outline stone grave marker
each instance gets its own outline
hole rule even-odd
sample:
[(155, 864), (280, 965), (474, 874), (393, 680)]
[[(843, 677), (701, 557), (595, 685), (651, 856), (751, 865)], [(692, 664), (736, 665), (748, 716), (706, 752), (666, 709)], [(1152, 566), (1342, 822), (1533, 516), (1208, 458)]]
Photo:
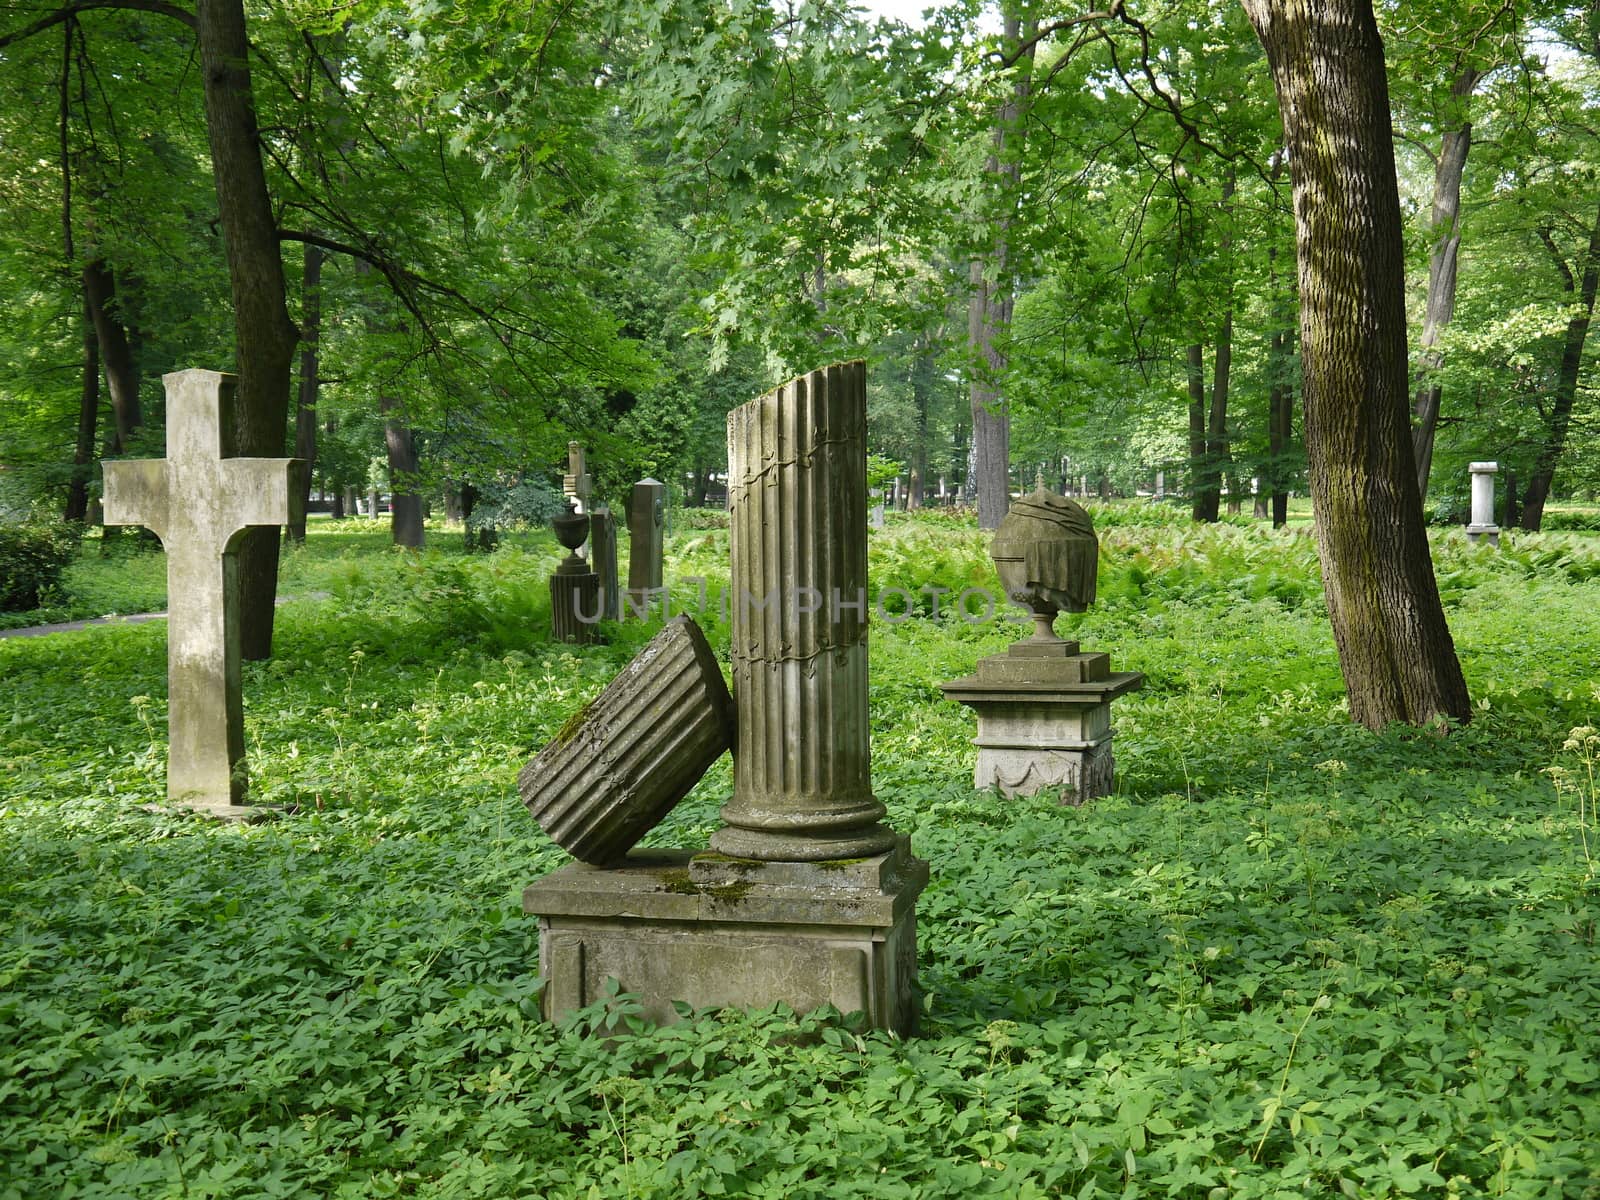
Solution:
[(591, 518), (575, 511), (575, 502), (568, 499), (564, 513), (553, 519), (551, 523), (559, 543), (569, 551), (550, 578), (552, 610), (552, 634), (555, 642), (588, 644), (599, 640), (597, 625), (602, 616), (599, 577), (577, 553), (589, 533)]
[(590, 530), (591, 559), (592, 569), (599, 579), (600, 608), (603, 619), (620, 622), (622, 614), (622, 599), (619, 580), (615, 521), (608, 505), (600, 504), (595, 507), (591, 515)]
[(630, 556), (627, 604), (634, 614), (643, 617), (648, 613), (652, 601), (660, 595), (663, 585), (663, 544), (666, 492), (665, 485), (652, 478), (645, 478), (632, 487), (628, 513), (630, 541)]
[(1491, 545), (1497, 546), (1499, 541), (1499, 527), (1495, 521), (1495, 490), (1494, 477), (1498, 470), (1498, 462), (1472, 462), (1469, 466), (1471, 478), (1471, 497), (1470, 520), (1466, 527), (1468, 540), (1475, 543), (1485, 536)]
[(299, 459), (231, 457), (234, 375), (205, 370), (187, 370), (163, 376), (167, 397), (167, 458), (105, 462), (104, 520), (107, 525), (143, 525), (158, 535), (166, 551), (168, 576), (169, 802), (210, 815), (240, 818), (256, 812), (244, 804), (247, 791), (242, 703), (237, 550), (247, 528), (288, 524), (299, 506)]
[[(728, 414), (731, 569), (731, 636), (736, 724), (733, 792), (707, 854), (684, 850), (636, 851), (618, 867), (566, 866), (525, 889), (524, 911), (540, 916), (540, 971), (548, 979), (544, 1010), (552, 1018), (602, 997), (608, 978), (639, 997), (648, 1019), (676, 1020), (675, 1000), (699, 1007), (787, 1005), (804, 1012), (829, 1003), (844, 1012), (863, 1011), (872, 1025), (908, 1032), (915, 1019), (915, 906), (929, 869), (882, 820), (885, 806), (872, 795), (868, 736), (865, 363), (854, 362), (812, 372)], [(692, 681), (682, 703), (661, 705), (657, 726), (667, 732), (702, 721)], [(589, 727), (588, 715), (564, 737), (576, 740)]]
[(1049, 787), (1059, 787), (1062, 803), (1075, 805), (1113, 790), (1111, 700), (1143, 685), (1141, 673), (1111, 671), (1108, 653), (1081, 653), (1079, 643), (1056, 637), (1052, 627), (1058, 611), (1084, 612), (1095, 597), (1098, 545), (1088, 513), (1077, 503), (1047, 490), (1041, 477), (1032, 493), (1014, 501), (997, 530), (990, 551), (1007, 598), (1032, 612), (1035, 636), (1013, 644), (1006, 654), (981, 659), (975, 674), (939, 685), (947, 697), (975, 710), (978, 718), (974, 788), (997, 788), (1003, 796), (1031, 795)]

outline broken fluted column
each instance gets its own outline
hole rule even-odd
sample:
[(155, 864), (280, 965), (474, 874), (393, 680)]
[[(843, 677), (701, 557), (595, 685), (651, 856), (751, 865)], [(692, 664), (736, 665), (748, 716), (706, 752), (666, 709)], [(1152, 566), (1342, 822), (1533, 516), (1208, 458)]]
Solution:
[(725, 825), (711, 840), (712, 849), (731, 856), (776, 861), (806, 861), (870, 856), (892, 849), (897, 838), (880, 820), (886, 810), (871, 792), (868, 729), (865, 364), (856, 361), (815, 371), (730, 412), (728, 419), (731, 535), (731, 645), (738, 728), (733, 796), (721, 811)]
[(545, 833), (576, 858), (600, 866), (617, 862), (689, 792), (711, 764), (731, 747), (734, 710), (717, 661), (699, 628), (685, 616), (670, 620), (597, 698), (578, 712), (521, 772), (517, 782), (524, 802)]

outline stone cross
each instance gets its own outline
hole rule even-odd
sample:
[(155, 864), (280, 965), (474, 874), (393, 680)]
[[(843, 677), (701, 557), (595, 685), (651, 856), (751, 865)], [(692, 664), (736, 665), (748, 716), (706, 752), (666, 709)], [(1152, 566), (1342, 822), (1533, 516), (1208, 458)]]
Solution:
[(587, 471), (585, 451), (581, 443), (569, 440), (568, 449), (569, 461), (567, 474), (563, 478), (563, 489), (565, 497), (577, 501), (576, 510), (580, 513), (587, 513), (593, 486), (592, 475)]
[(299, 504), (299, 459), (231, 457), (234, 375), (205, 370), (187, 370), (166, 375), (167, 413), (167, 458), (159, 460), (132, 460), (104, 463), (104, 520), (107, 525), (143, 525), (157, 534), (165, 547), (168, 568), (169, 802), (214, 815), (239, 816), (251, 812), (243, 804), (247, 788), (242, 707), (237, 550), (247, 528), (288, 524)]
[(652, 599), (661, 592), (663, 584), (663, 530), (665, 514), (665, 485), (652, 478), (646, 478), (633, 485), (628, 511), (630, 546), (628, 605), (640, 617), (648, 611)]

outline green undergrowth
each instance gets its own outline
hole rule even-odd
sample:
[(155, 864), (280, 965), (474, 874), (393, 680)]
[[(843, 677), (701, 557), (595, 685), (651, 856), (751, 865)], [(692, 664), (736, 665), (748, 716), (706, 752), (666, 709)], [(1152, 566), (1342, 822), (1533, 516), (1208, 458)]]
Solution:
[[(933, 873), (917, 908), (921, 1031), (904, 1042), (830, 1013), (710, 1013), (654, 1029), (618, 994), (554, 1028), (538, 1020), (537, 934), (519, 889), (563, 860), (517, 801), (516, 771), (625, 664), (655, 625), (611, 626), (608, 646), (550, 645), (546, 581), (559, 553), (546, 538), (470, 559), (446, 546), (415, 557), (322, 526), (287, 560), (274, 659), (246, 667), (247, 745), (254, 797), (298, 809), (273, 823), (233, 827), (144, 811), (165, 786), (165, 629), (157, 622), (0, 643), (0, 1197), (959, 1197), (1600, 1197), (1600, 911), (1595, 814), (1600, 596), (1592, 538), (1508, 538), (1498, 553), (1443, 534), (1435, 559), (1477, 716), (1446, 735), (1350, 726), (1308, 537), (1232, 523), (1202, 531), (1177, 518), (1125, 520), (1101, 511), (1100, 603), (1059, 627), (1147, 680), (1115, 706), (1118, 793), (1080, 809), (972, 792), (972, 716), (937, 691), (1022, 630), (995, 620), (873, 619), (873, 785)], [(894, 519), (871, 536), (873, 588), (992, 588), (982, 535), (943, 515)], [(726, 573), (727, 530), (674, 534), (666, 573), (680, 607)], [(732, 784), (726, 757), (647, 841), (703, 848)], [(727, 629), (709, 603), (708, 633), (726, 661)]]

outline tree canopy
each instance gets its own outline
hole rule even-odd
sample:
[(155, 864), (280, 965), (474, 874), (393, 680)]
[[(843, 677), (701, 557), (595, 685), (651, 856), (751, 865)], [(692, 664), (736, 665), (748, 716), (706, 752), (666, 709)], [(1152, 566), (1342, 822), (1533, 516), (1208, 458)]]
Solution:
[[(911, 503), (962, 496), (992, 525), (1011, 493), (1041, 471), (1058, 486), (1112, 494), (1180, 493), (1201, 521), (1254, 495), (1281, 523), (1287, 493), (1320, 487), (1303, 347), (1324, 326), (1306, 294), (1307, 230), (1290, 203), (1306, 158), (1288, 125), (1265, 12), (1298, 21), (1296, 5), (1157, 0), (1074, 6), (1054, 0), (936, 3), (913, 25), (837, 0), (542, 0), (513, 8), (495, 3), (102, 0), (11, 5), (0, 23), (0, 195), (12, 234), (0, 249), (0, 286), (11, 318), (0, 332), (0, 487), (6, 507), (80, 519), (91, 512), (99, 456), (157, 452), (165, 371), (194, 365), (237, 369), (243, 450), (314, 455), (313, 488), (334, 495), (373, 487), (396, 496), (396, 539), (420, 540), (423, 503), (555, 478), (569, 438), (586, 442), (611, 502), (645, 472), (698, 503), (724, 465), (722, 416), (735, 403), (821, 361), (865, 355), (872, 363), (872, 449), (900, 464)], [(1593, 108), (1600, 102), (1600, 15), (1593, 4), (1380, 3), (1358, 56), (1385, 88), (1397, 208), (1317, 237), (1393, 239), (1400, 293), (1382, 320), (1410, 418), (1417, 519), (1462, 520), (1469, 460), (1501, 462), (1509, 523), (1536, 530), (1551, 500), (1596, 487), (1594, 350), (1587, 336), (1600, 268)]]

